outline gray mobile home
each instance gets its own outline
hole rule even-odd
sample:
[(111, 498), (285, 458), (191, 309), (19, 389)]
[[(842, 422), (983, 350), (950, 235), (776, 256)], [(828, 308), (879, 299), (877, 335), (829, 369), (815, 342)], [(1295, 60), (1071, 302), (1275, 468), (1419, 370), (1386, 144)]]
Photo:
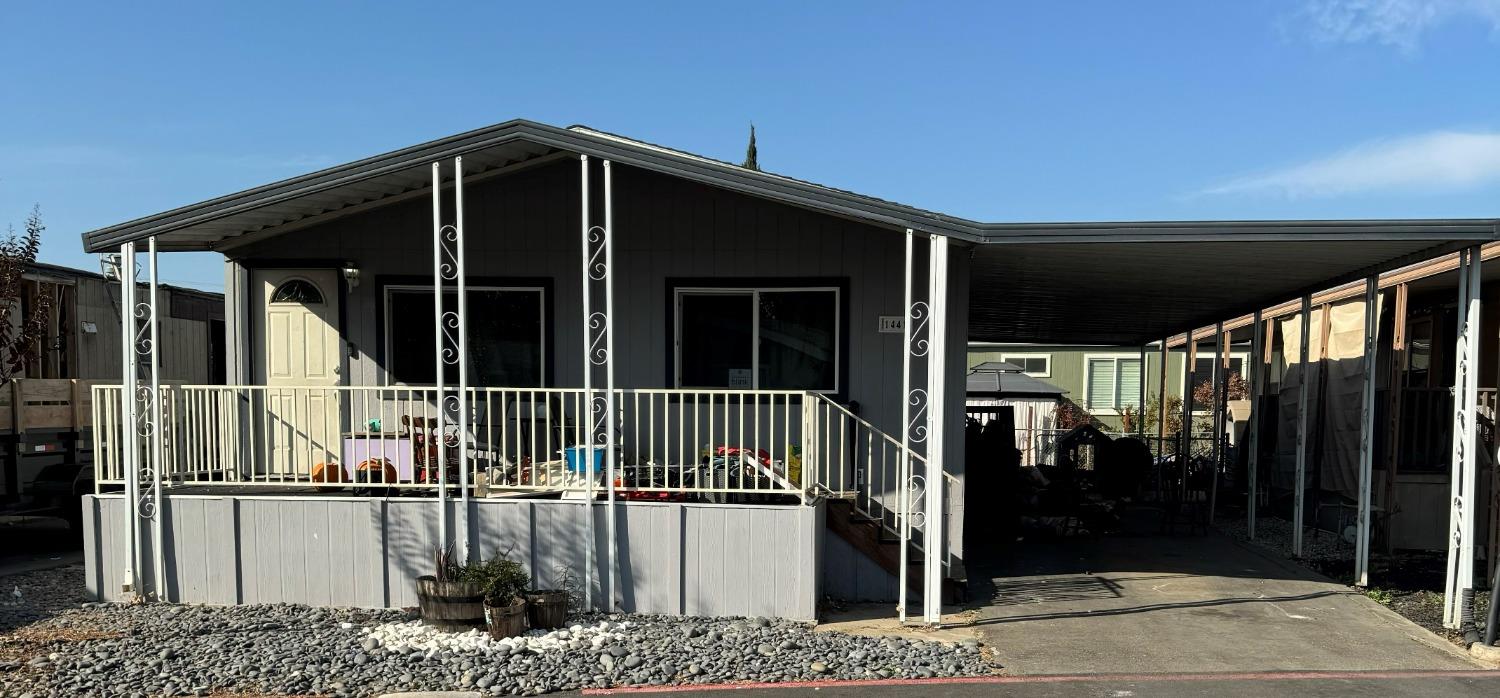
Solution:
[(580, 573), (590, 605), (627, 611), (814, 617), (819, 595), (922, 602), (922, 618), (936, 623), (943, 598), (959, 590), (981, 541), (965, 534), (964, 512), (995, 494), (967, 489), (964, 411), (967, 342), (1166, 346), (1178, 335), (1496, 239), (1496, 221), (1305, 221), (1069, 224), (980, 223), (742, 167), (591, 129), (511, 121), (86, 233), (86, 250), (121, 252), (126, 267), (177, 251), (217, 251), (226, 257), (226, 386), (164, 384), (159, 346), (134, 346), (138, 367), (121, 385), (96, 387), (100, 493), (87, 502), (89, 586), (101, 597), (216, 602), (286, 601), (381, 606), (411, 605), (412, 581), (439, 547), (485, 556), (509, 550), (543, 583), (562, 567)]

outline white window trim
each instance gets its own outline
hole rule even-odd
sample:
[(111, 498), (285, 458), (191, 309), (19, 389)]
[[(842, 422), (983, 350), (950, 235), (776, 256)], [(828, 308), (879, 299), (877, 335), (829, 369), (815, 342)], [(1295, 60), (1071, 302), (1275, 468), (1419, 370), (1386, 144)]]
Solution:
[[(384, 364), (381, 369), (386, 386), (397, 387), (433, 387), (433, 384), (418, 384), (391, 380), (390, 366), (393, 361), (393, 348), (391, 342), (393, 323), (391, 312), (392, 292), (408, 292), (425, 293), (430, 298), (433, 293), (433, 286), (429, 284), (392, 284), (384, 287), (382, 297), (384, 321), (383, 327), (384, 335), (380, 339), (384, 346)], [(538, 388), (546, 388), (548, 347), (547, 340), (549, 319), (546, 312), (546, 288), (538, 286), (471, 286), (466, 287), (466, 291), (504, 291), (535, 292), (538, 296), (538, 312), (541, 319), (539, 342), (541, 362), (539, 366), (540, 378)], [(475, 387), (520, 387), (518, 386), (471, 386)], [(444, 288), (445, 293), (450, 289)], [(456, 286), (452, 291), (457, 292)]]
[[(1084, 367), (1083, 384), (1084, 400), (1081, 406), (1090, 413), (1099, 416), (1118, 416), (1122, 413), (1118, 408), (1108, 407), (1102, 407), (1097, 409), (1090, 407), (1091, 401), (1091, 364), (1093, 360), (1110, 359), (1115, 360), (1116, 368), (1116, 382), (1118, 386), (1118, 364), (1121, 359), (1141, 360), (1140, 352), (1133, 353), (1106, 353), (1084, 354)], [(1145, 384), (1145, 364), (1142, 365), (1141, 381)], [(1136, 396), (1132, 399), (1138, 401), (1140, 397)], [(1130, 402), (1131, 406), (1137, 402)]]
[(1038, 372), (1023, 372), (1029, 376), (1039, 378), (1051, 378), (1052, 355), (1049, 353), (1000, 353), (1000, 361), (1005, 362), (1014, 363), (1011, 358), (1029, 359), (1040, 358), (1045, 360), (1046, 367), (1044, 371)]
[(813, 389), (808, 391), (829, 395), (838, 394), (841, 388), (842, 328), (844, 322), (841, 289), (836, 286), (807, 286), (709, 287), (684, 286), (673, 288), (673, 386), (678, 389), (725, 390), (721, 388), (682, 385), (681, 377), (682, 369), (681, 332), (682, 299), (684, 295), (751, 295), (754, 310), (752, 317), (752, 381), (751, 390), (760, 390), (760, 353), (759, 349), (760, 323), (760, 293), (765, 292), (797, 292), (801, 291), (832, 292), (835, 309), (834, 336), (834, 385), (832, 389)]
[[(1182, 387), (1182, 391), (1179, 397), (1185, 398), (1188, 388), (1187, 382), (1188, 366), (1189, 361), (1183, 360), (1181, 364), (1179, 382)], [(1249, 366), (1250, 352), (1246, 351), (1232, 351), (1227, 353), (1231, 360), (1240, 358), (1242, 367)], [(1196, 359), (1214, 359), (1214, 351), (1209, 351), (1198, 355)], [(1209, 410), (1195, 408), (1192, 413), (1195, 416), (1206, 416), (1210, 414)], [(1242, 377), (1247, 377), (1247, 371), (1242, 371)]]

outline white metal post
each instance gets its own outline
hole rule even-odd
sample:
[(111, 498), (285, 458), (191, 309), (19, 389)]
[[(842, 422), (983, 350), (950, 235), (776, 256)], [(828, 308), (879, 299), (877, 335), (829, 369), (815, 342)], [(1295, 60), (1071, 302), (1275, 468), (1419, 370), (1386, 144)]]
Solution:
[(1183, 387), (1181, 432), (1179, 436), (1180, 448), (1178, 459), (1180, 470), (1180, 485), (1181, 501), (1186, 502), (1189, 491), (1189, 466), (1192, 454), (1192, 421), (1194, 403), (1193, 392), (1196, 382), (1197, 343), (1193, 328), (1186, 331), (1186, 343), (1184, 359), (1185, 365)]
[(1166, 456), (1165, 448), (1167, 436), (1168, 370), (1170, 354), (1169, 343), (1169, 338), (1163, 338), (1160, 343), (1160, 358), (1158, 403), (1158, 433), (1156, 455), (1158, 465), (1155, 467), (1159, 502), (1165, 493), (1162, 486), (1163, 474), (1161, 464)]
[[(589, 159), (587, 155), (580, 155), (581, 196), (580, 205), (580, 252), (581, 268), (580, 281), (582, 320), (581, 333), (583, 395), (578, 418), (583, 430), (583, 443), (574, 447), (581, 446), (583, 462), (576, 465), (583, 472), (585, 495), (582, 503), (586, 535), (584, 563), (585, 567), (584, 600), (586, 608), (593, 608), (592, 590), (596, 548), (594, 518), (594, 461), (596, 450), (594, 413), (595, 409), (592, 378), (593, 315), (591, 306), (592, 248), (592, 229), (590, 211), (590, 184)], [(605, 581), (600, 579), (601, 592), (605, 590)]]
[(1211, 390), (1212, 396), (1210, 420), (1213, 430), (1211, 451), (1212, 463), (1212, 474), (1210, 480), (1208, 519), (1210, 526), (1215, 519), (1219, 474), (1224, 454), (1223, 447), (1227, 408), (1223, 385), (1228, 380), (1223, 364), (1227, 347), (1222, 321), (1215, 324), (1215, 347), (1214, 364), (1211, 374)]
[(1147, 382), (1149, 375), (1147, 358), (1148, 346), (1142, 343), (1139, 353), (1138, 389), (1138, 404), (1135, 416), (1135, 432), (1143, 439), (1145, 431), (1144, 423), (1145, 419), (1144, 415), (1147, 402)]
[(456, 301), (456, 359), (458, 367), (458, 388), (456, 417), (460, 496), (460, 508), (458, 517), (461, 555), (465, 561), (471, 560), (470, 539), (469, 424), (470, 420), (469, 381), (467, 366), (467, 296), (465, 254), (463, 160), (461, 156), (454, 159), (455, 197), (455, 224), (453, 234), (453, 267), (455, 271)]
[(603, 278), (605, 298), (604, 311), (605, 356), (604, 361), (606, 380), (605, 390), (606, 400), (604, 417), (605, 421), (605, 449), (607, 489), (607, 574), (609, 582), (607, 601), (612, 611), (617, 601), (617, 542), (615, 502), (616, 456), (615, 385), (613, 330), (613, 244), (612, 168), (610, 160), (602, 160), (604, 183), (604, 227), (602, 232), (604, 252), (604, 269)]
[(1359, 481), (1355, 567), (1355, 582), (1357, 586), (1368, 586), (1371, 510), (1371, 489), (1373, 472), (1375, 377), (1377, 359), (1378, 305), (1378, 276), (1371, 276), (1366, 279), (1365, 300), (1365, 323), (1364, 370), (1360, 419), (1360, 448)]
[(1478, 372), (1477, 365), (1480, 316), (1480, 252), (1478, 246), (1459, 252), (1459, 283), (1458, 334), (1456, 344), (1454, 399), (1453, 457), (1450, 487), (1451, 499), (1450, 525), (1451, 531), (1445, 593), (1445, 627), (1456, 629), (1464, 624), (1463, 611), (1472, 600), (1473, 584), (1474, 533), (1477, 528), (1477, 461), (1475, 424)]
[(1467, 249), (1458, 252), (1458, 300), (1456, 311), (1455, 373), (1453, 387), (1453, 413), (1450, 467), (1450, 524), (1444, 598), (1444, 626), (1456, 630), (1460, 596), (1459, 554), (1465, 540), (1462, 491), (1463, 469), (1463, 456), (1466, 444), (1462, 407), (1467, 383), (1466, 374), (1467, 363), (1465, 353), (1468, 346), (1465, 335), (1468, 329), (1469, 253)]
[(147, 304), (148, 342), (145, 346), (150, 387), (149, 426), (146, 435), (148, 439), (148, 465), (151, 475), (151, 506), (148, 512), (152, 523), (152, 556), (154, 564), (154, 591), (157, 601), (167, 601), (167, 591), (164, 534), (164, 519), (167, 507), (162, 497), (162, 483), (165, 465), (163, 448), (164, 430), (168, 428), (162, 418), (162, 395), (160, 381), (158, 282), (158, 261), (156, 237), (148, 238), (148, 299)]
[(1307, 431), (1307, 405), (1309, 397), (1310, 380), (1308, 374), (1310, 369), (1309, 356), (1311, 301), (1310, 295), (1304, 295), (1301, 302), (1300, 327), (1299, 368), (1298, 374), (1299, 390), (1297, 421), (1294, 489), (1294, 507), (1292, 533), (1293, 557), (1301, 557), (1302, 551), (1303, 528), (1305, 523), (1304, 512)]
[(142, 593), (143, 577), (142, 516), (140, 496), (140, 452), (137, 429), (139, 422), (137, 329), (136, 324), (136, 264), (135, 243), (122, 243), (120, 255), (122, 325), (121, 338), (122, 376), (121, 399), (121, 449), (126, 501), (129, 521), (129, 554), (126, 559), (125, 580), (132, 594), (139, 598)]
[(1250, 410), (1246, 441), (1247, 455), (1247, 533), (1249, 539), (1255, 540), (1257, 506), (1258, 502), (1258, 473), (1261, 379), (1265, 337), (1261, 310), (1256, 310), (1253, 315), (1252, 350), (1251, 362), (1247, 368), (1249, 384)]
[(940, 624), (943, 573), (942, 562), (942, 548), (944, 536), (944, 455), (946, 443), (945, 431), (946, 335), (948, 276), (948, 238), (932, 234), (930, 253), (929, 303), (930, 319), (928, 374), (928, 439), (924, 517), (925, 536), (924, 541), (924, 620), (930, 624)]
[(898, 622), (906, 623), (906, 611), (911, 498), (909, 488), (912, 476), (911, 421), (911, 398), (913, 394), (911, 382), (912, 346), (915, 318), (913, 291), (914, 231), (908, 228), (905, 232), (905, 261), (904, 274), (901, 431), (900, 437), (901, 459), (897, 481), (899, 545), (898, 593)]
[[(1468, 345), (1464, 355), (1466, 362), (1466, 393), (1463, 405), (1466, 436), (1464, 447), (1462, 506), (1464, 522), (1460, 553), (1459, 608), (1468, 607), (1472, 609), (1474, 585), (1474, 565), (1477, 543), (1479, 500), (1477, 489), (1479, 475), (1478, 452), (1478, 423), (1477, 404), (1479, 385), (1480, 333), (1482, 322), (1482, 247), (1474, 246), (1469, 249), (1468, 300), (1469, 304), (1468, 319), (1465, 337)], [(1460, 612), (1457, 619), (1462, 626), (1465, 620)]]
[(425, 457), (429, 470), (435, 466), (438, 479), (438, 546), (446, 551), (450, 544), (447, 522), (448, 511), (446, 485), (446, 445), (444, 435), (446, 426), (445, 361), (443, 314), (444, 244), (442, 239), (445, 233), (441, 222), (441, 185), (440, 164), (435, 162), (431, 164), (432, 182), (432, 217), (434, 328), (434, 377), (436, 408), (435, 425)]

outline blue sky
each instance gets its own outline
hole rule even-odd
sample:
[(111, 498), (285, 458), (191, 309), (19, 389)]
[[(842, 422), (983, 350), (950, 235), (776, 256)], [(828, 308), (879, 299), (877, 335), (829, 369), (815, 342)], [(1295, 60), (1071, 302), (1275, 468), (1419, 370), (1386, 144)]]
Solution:
[[(1234, 3), (1175, 2), (899, 3), (856, 2), (506, 3), (254, 2), (0, 3), (0, 222), (19, 225), (35, 202), (49, 227), (45, 260), (96, 269), (96, 261), (80, 251), (79, 232), (513, 117), (564, 125), (580, 123), (714, 157), (739, 160), (753, 119), (765, 169), (966, 217), (993, 221), (1500, 216), (1500, 0), (1252, 0)], [(215, 255), (168, 255), (162, 278), (212, 289), (222, 288), (222, 267)]]

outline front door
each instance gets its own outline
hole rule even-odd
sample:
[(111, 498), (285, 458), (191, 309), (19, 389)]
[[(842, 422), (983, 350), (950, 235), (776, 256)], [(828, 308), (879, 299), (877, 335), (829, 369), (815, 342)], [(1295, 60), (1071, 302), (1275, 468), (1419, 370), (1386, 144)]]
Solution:
[(262, 347), (257, 373), (266, 388), (264, 429), (264, 472), (268, 478), (304, 479), (318, 463), (332, 464), (341, 459), (341, 419), (339, 393), (334, 387), (341, 384), (342, 344), (338, 332), (339, 301), (336, 271), (326, 269), (281, 269), (256, 271), (260, 310), (256, 335)]

